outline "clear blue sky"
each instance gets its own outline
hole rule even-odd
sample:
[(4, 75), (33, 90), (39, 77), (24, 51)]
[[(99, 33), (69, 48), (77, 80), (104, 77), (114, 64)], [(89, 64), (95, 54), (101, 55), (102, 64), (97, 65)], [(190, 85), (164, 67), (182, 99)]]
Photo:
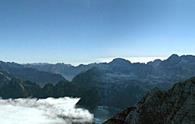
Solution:
[(81, 63), (94, 62), (104, 58), (140, 56), (144, 57), (151, 56), (167, 56), (173, 53), (182, 54), (195, 54), (195, 0), (0, 0), (0, 60), (9, 61), (13, 61), (21, 63), (36, 62), (60, 62), (76, 64)]

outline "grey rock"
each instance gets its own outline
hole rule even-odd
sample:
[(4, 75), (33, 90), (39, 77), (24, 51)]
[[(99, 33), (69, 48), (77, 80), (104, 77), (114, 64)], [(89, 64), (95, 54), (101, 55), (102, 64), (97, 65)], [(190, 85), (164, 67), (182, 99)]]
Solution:
[[(166, 92), (165, 91), (161, 91), (158, 89), (154, 89), (147, 94), (137, 105), (135, 109), (130, 109), (129, 111), (129, 108), (118, 114), (104, 123), (105, 124), (195, 124), (195, 78), (192, 78), (188, 80), (187, 81), (175, 84), (171, 89)], [(125, 115), (121, 117), (120, 116), (120, 115)], [(120, 123), (118, 123), (119, 121), (120, 119)]]

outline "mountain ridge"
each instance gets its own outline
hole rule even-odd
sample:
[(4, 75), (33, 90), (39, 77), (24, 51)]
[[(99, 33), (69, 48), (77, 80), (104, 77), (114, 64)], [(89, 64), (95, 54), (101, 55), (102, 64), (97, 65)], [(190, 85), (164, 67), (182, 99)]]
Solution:
[(13, 75), (18, 78), (33, 81), (31, 82), (36, 82), (38, 84), (42, 86), (48, 83), (50, 83), (54, 84), (60, 81), (61, 80), (66, 80), (61, 75), (47, 72), (40, 71), (38, 70), (37, 69), (24, 67), (23, 65), (12, 62), (6, 62), (0, 61), (0, 69), (1, 71), (5, 71), (10, 74)]
[[(117, 64), (101, 64), (91, 69), (76, 76), (72, 81), (73, 83), (78, 84), (82, 84), (87, 87), (92, 88), (96, 87), (98, 90), (101, 98), (100, 105), (124, 108), (129, 105), (133, 105), (140, 100), (145, 93), (151, 89), (155, 87), (159, 87), (161, 89), (167, 89), (171, 87), (175, 83), (179, 81), (183, 81), (192, 77), (195, 76), (195, 56), (191, 56), (187, 55), (181, 56), (174, 55), (163, 61), (156, 60), (152, 63), (145, 64), (143, 63), (139, 63), (121, 64), (123, 65)], [(127, 101), (126, 99), (131, 99)]]
[[(158, 87), (164, 89), (171, 87), (175, 83), (179, 81), (185, 80), (194, 76), (195, 76), (195, 56), (189, 55), (185, 55), (179, 56), (174, 54), (166, 60), (156, 60), (152, 62), (146, 63), (148, 64), (142, 63), (132, 63), (127, 60), (125, 60), (118, 58), (109, 63), (91, 64), (86, 68), (84, 68), (88, 65), (80, 65), (84, 70), (75, 76), (72, 81), (67, 81), (69, 84), (62, 86), (66, 89), (64, 86), (68, 86), (72, 83), (72, 86), (78, 87), (92, 91), (95, 89), (100, 98), (93, 104), (98, 104), (95, 106), (108, 106), (120, 108), (124, 108), (130, 105), (133, 105), (140, 100), (145, 93), (154, 87)], [(82, 103), (89, 103), (90, 98), (85, 97), (82, 101), (80, 105), (86, 106)], [(23, 68), (31, 68), (24, 65), (19, 65), (25, 67)], [(46, 85), (50, 88), (53, 90), (51, 85)], [(18, 65), (12, 65), (16, 68)], [(131, 99), (127, 102), (126, 99)], [(63, 65), (62, 63), (57, 65)], [(126, 92), (130, 90), (130, 93)], [(54, 85), (58, 83), (53, 83)], [(116, 102), (119, 100), (121, 102)], [(48, 84), (50, 82), (45, 83)], [(95, 96), (95, 91), (94, 94)]]
[(176, 61), (174, 58), (179, 60), (185, 58), (189, 58), (194, 59), (194, 56), (192, 55), (182, 55), (180, 56), (176, 54), (173, 54), (170, 56), (165, 60), (156, 59), (152, 61), (150, 61), (146, 63), (135, 62), (133, 63), (128, 60), (121, 58), (115, 58), (110, 62), (91, 63), (89, 64), (81, 64), (77, 66), (74, 66), (70, 64), (58, 63), (54, 64), (44, 63), (24, 64), (22, 64), (26, 67), (28, 67), (36, 69), (40, 71), (48, 72), (62, 75), (64, 78), (69, 80), (70, 81), (77, 75), (83, 72), (85, 72), (90, 69), (94, 67), (98, 67), (102, 66), (111, 65), (115, 66), (118, 65), (118, 66), (125, 65), (134, 65), (138, 64), (143, 65), (152, 65), (154, 67), (159, 67), (156, 65), (163, 63), (173, 61), (171, 62)]
[(140, 102), (138, 102), (137, 106), (133, 107), (130, 107), (121, 112), (105, 122), (103, 123), (106, 124), (191, 124), (195, 123), (195, 92), (195, 77), (190, 79), (183, 82), (176, 83), (172, 88), (165, 92), (160, 90), (156, 88), (147, 93)]

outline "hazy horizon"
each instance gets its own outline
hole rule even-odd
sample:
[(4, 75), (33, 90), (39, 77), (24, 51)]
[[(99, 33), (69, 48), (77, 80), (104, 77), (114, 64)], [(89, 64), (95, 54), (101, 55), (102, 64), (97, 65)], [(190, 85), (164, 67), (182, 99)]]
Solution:
[[(53, 62), (49, 61), (44, 61), (28, 62), (29, 61), (23, 62), (12, 61), (0, 60), (0, 61), (7, 62), (12, 62), (20, 64), (68, 64), (74, 66), (84, 65), (96, 63), (108, 63), (112, 61), (117, 58), (121, 58), (129, 61), (132, 63), (145, 63), (145, 64), (152, 61), (159, 59), (163, 61), (164, 60), (168, 59), (171, 55), (175, 55), (175, 54), (174, 52), (173, 54), (171, 54), (167, 56), (146, 56), (148, 57), (143, 56), (139, 56), (123, 57), (116, 57), (102, 58), (98, 58), (93, 60), (87, 61), (89, 62), (74, 63), (75, 62), (71, 63), (67, 63), (66, 61)], [(194, 54), (177, 54), (176, 55), (180, 56), (185, 55), (193, 55), (194, 57)]]
[(121, 58), (129, 61), (133, 63), (145, 63), (156, 60), (157, 59), (164, 60), (168, 58), (170, 56), (160, 56), (158, 57), (154, 56), (150, 56), (146, 57), (142, 56), (138, 57), (139, 56), (135, 56), (133, 57), (117, 57), (103, 58), (99, 58), (95, 60), (87, 61), (89, 62), (73, 63), (68, 63), (65, 61), (54, 62), (46, 61), (40, 62), (42, 61), (32, 62), (19, 62), (11, 60), (10, 61), (4, 60), (0, 60), (0, 61), (7, 62), (12, 62), (20, 64), (56, 64), (60, 63), (74, 65), (72, 66), (77, 66), (83, 64), (85, 65), (95, 63), (108, 63), (112, 61), (113, 59), (117, 58)]

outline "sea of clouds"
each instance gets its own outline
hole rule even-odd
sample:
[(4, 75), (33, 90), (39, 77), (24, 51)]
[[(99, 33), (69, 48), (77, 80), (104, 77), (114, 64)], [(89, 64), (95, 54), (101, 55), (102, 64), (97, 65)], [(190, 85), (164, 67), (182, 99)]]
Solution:
[(77, 123), (81, 124), (92, 123), (93, 121), (94, 116), (87, 110), (80, 108), (75, 108), (76, 103), (79, 101), (79, 98), (75, 98), (63, 97), (65, 98), (60, 98), (34, 99), (26, 98), (28, 99), (21, 99), (23, 98), (17, 99), (8, 99), (6, 100), (0, 99), (0, 123), (3, 124), (70, 124)]

